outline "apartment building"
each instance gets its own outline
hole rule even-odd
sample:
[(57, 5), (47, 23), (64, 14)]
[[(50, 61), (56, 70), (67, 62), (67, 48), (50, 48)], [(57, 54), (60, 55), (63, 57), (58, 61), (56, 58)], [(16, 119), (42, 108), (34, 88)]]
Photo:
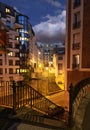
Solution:
[(75, 84), (79, 81), (88, 77), (90, 77), (90, 58), (89, 60), (90, 54), (90, 1), (88, 0), (67, 0), (67, 12), (66, 19), (67, 17), (66, 28), (66, 62), (67, 60), (66, 67), (66, 73), (67, 71), (66, 78), (66, 88), (68, 89), (71, 82), (73, 85)]
[(55, 69), (55, 72), (56, 82), (61, 89), (64, 90), (65, 88), (65, 47), (57, 47), (57, 45), (54, 49), (53, 60), (53, 65)]
[[(1, 31), (5, 31), (6, 27), (8, 29), (6, 33), (7, 33), (8, 37), (8, 42), (4, 44), (7, 44), (7, 46), (5, 45), (7, 51), (4, 51), (4, 53), (1, 53), (0, 56), (0, 62), (3, 62), (0, 65), (0, 79), (3, 80), (21, 80), (22, 78), (22, 73), (27, 71), (27, 69), (26, 69), (29, 62), (30, 48), (30, 44), (32, 44), (32, 42), (30, 42), (30, 33), (31, 29), (30, 27), (29, 18), (25, 15), (22, 14), (16, 10), (12, 7), (9, 6), (5, 4), (0, 2), (0, 22), (3, 24), (0, 24), (0, 29)], [(0, 42), (1, 45), (1, 41)], [(1, 40), (1, 37), (0, 39)]]

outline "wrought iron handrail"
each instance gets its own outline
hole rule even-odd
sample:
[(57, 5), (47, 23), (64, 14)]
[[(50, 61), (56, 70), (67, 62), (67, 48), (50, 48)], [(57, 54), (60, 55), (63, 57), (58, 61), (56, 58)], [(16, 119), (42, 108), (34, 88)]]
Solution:
[(55, 114), (56, 114), (57, 111), (62, 112), (64, 112), (64, 108), (60, 106), (57, 105), (48, 99), (33, 88), (28, 84), (27, 84), (23, 82), (17, 82), (17, 83), (13, 85), (13, 86), (15, 85), (14, 90), (15, 88), (14, 92), (17, 94), (14, 96), (14, 100), (17, 100), (13, 102), (15, 102), (14, 107), (16, 109), (21, 108), (19, 107), (25, 106), (25, 105), (37, 110), (43, 113), (44, 114), (46, 114), (52, 116)]
[(44, 114), (49, 116), (53, 116), (61, 112), (61, 113), (64, 112), (64, 108), (60, 106), (57, 105), (48, 99), (33, 88), (28, 84), (23, 82), (23, 81), (16, 82), (12, 81), (14, 82), (6, 81), (1, 81), (0, 84), (0, 106), (2, 106), (12, 108), (13, 108), (15, 112), (16, 110), (22, 108), (20, 107), (26, 106), (30, 108), (34, 109)]

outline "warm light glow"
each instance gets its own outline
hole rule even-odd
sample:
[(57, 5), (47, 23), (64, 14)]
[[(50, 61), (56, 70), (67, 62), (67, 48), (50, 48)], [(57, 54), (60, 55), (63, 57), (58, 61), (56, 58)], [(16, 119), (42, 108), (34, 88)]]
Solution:
[(41, 64), (39, 64), (40, 69), (41, 68)]
[(9, 51), (8, 56), (13, 56), (13, 54), (14, 53), (10, 52)]
[(38, 52), (39, 56), (41, 53), (42, 52)]
[(10, 13), (10, 9), (8, 8), (6, 8), (6, 13)]
[(48, 67), (47, 67), (44, 69), (48, 70)]

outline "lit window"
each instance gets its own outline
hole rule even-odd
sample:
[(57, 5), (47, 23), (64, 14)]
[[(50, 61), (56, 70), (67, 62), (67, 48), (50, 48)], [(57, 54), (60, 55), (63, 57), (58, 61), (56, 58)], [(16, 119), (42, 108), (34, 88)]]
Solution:
[(9, 8), (6, 8), (6, 13), (10, 13), (11, 12)]
[(73, 66), (71, 67), (76, 68), (78, 68), (80, 63), (80, 56), (78, 55), (73, 55)]
[(13, 56), (13, 54), (14, 53), (10, 52), (9, 51), (8, 56)]
[(19, 37), (16, 37), (16, 40), (19, 40)]
[(20, 68), (16, 69), (16, 73), (19, 74), (20, 70), (18, 69)]

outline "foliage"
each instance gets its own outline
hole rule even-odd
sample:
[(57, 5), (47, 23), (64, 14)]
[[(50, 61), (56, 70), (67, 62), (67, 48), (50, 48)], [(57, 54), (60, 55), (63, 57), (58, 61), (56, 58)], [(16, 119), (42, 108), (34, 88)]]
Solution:
[(32, 66), (30, 65), (28, 65), (26, 69), (26, 71), (23, 76), (24, 78), (25, 83), (26, 82), (30, 82), (32, 78), (31, 75), (33, 71), (34, 73), (34, 70)]

